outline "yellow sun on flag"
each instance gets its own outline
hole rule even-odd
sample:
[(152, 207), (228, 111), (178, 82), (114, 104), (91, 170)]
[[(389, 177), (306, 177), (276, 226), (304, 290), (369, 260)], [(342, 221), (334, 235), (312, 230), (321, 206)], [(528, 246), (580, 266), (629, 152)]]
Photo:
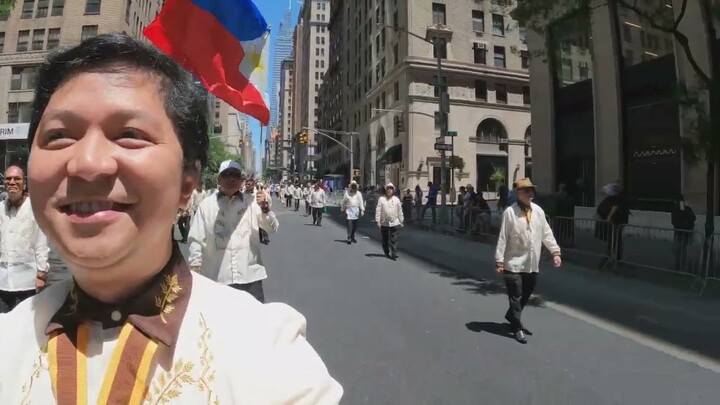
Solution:
[(245, 51), (245, 55), (239, 67), (240, 72), (265, 96), (267, 92), (268, 70), (268, 54), (266, 44), (270, 33), (266, 33), (264, 36), (256, 40), (244, 42), (242, 44)]

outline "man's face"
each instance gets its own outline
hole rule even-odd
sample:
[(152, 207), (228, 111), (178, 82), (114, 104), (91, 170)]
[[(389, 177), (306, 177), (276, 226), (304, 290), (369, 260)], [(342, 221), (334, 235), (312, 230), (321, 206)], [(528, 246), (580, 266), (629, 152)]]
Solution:
[(532, 200), (534, 196), (534, 189), (532, 188), (521, 188), (516, 191), (516, 194), (519, 201), (526, 205), (529, 205)]
[(164, 100), (157, 78), (143, 71), (129, 70), (115, 73), (81, 73), (61, 85), (51, 97), (40, 121), (31, 149), (28, 174), (29, 184), (33, 191), (32, 206), (39, 225), (56, 246), (76, 277), (107, 282), (122, 277), (142, 277), (124, 264), (150, 262), (157, 249), (169, 248), (169, 234), (178, 208), (186, 206), (197, 177), (183, 171), (183, 152), (172, 122), (165, 111)]
[(394, 195), (395, 189), (391, 187), (387, 187), (385, 191), (387, 196), (389, 197)]
[(20, 168), (15, 166), (12, 166), (7, 169), (5, 173), (4, 184), (6, 190), (8, 194), (8, 198), (12, 201), (18, 201), (23, 195), (24, 191), (24, 187), (25, 177), (23, 172)]
[(236, 193), (241, 189), (242, 185), (242, 176), (241, 172), (235, 169), (227, 169), (220, 174), (218, 181), (219, 187), (221, 192), (226, 195), (232, 195)]

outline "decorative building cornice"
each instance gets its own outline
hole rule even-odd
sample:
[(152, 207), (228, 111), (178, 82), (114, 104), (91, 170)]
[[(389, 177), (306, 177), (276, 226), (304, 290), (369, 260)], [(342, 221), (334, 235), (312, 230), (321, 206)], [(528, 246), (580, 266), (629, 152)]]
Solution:
[(26, 64), (35, 63), (43, 63), (47, 57), (50, 52), (48, 51), (34, 51), (32, 52), (24, 52), (8, 54), (0, 54), (0, 65)]

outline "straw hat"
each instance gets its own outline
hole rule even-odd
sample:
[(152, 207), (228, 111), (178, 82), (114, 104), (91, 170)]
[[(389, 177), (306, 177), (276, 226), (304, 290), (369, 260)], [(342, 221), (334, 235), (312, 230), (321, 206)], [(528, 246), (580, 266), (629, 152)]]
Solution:
[(522, 178), (524, 179), (519, 179), (515, 181), (513, 187), (515, 190), (529, 188), (535, 189), (536, 187), (531, 181), (529, 178)]

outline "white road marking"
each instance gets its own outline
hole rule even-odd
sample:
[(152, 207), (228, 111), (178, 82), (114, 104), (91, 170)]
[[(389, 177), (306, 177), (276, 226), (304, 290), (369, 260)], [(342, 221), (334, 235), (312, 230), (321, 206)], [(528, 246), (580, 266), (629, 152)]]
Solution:
[(692, 363), (702, 368), (716, 373), (720, 373), (720, 362), (712, 358), (688, 349), (672, 344), (665, 342), (651, 336), (635, 331), (623, 326), (608, 321), (570, 307), (564, 305), (546, 301), (545, 306), (567, 315), (633, 341), (637, 343), (681, 360)]

